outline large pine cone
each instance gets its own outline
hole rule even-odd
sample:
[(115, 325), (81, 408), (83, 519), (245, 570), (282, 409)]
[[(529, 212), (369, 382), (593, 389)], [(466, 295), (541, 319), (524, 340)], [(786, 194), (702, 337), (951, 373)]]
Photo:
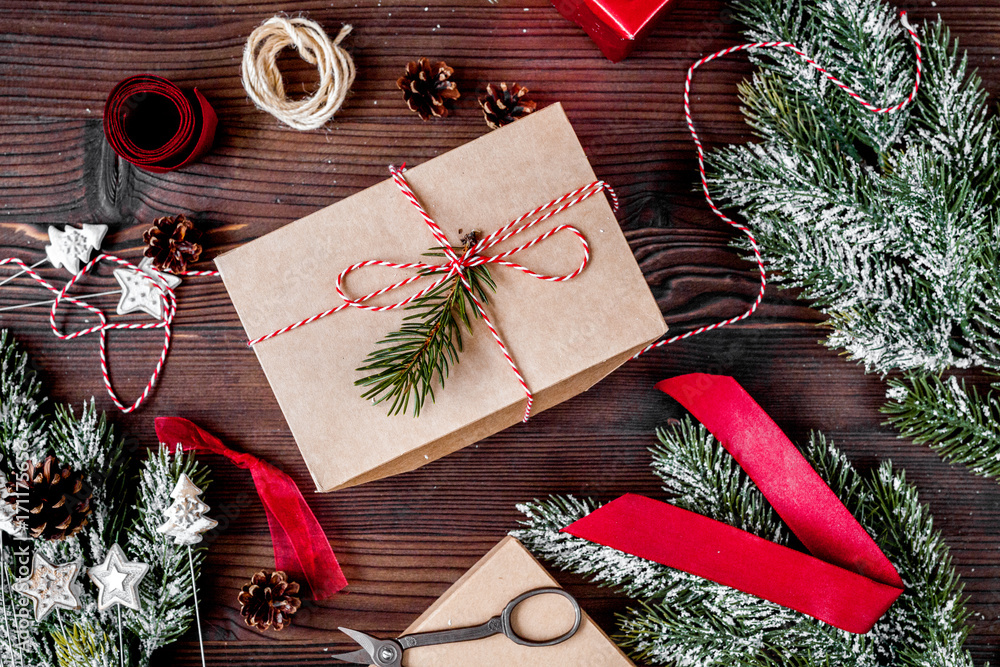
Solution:
[(254, 574), (249, 584), (243, 586), (238, 598), (241, 605), (241, 614), (248, 626), (254, 626), (261, 630), (266, 630), (270, 627), (279, 631), (291, 623), (291, 618), (298, 610), (301, 604), (301, 599), (295, 596), (299, 591), (300, 585), (296, 582), (288, 581), (286, 573), (282, 571), (275, 571), (269, 575), (264, 570)]
[(143, 233), (143, 240), (148, 246), (144, 252), (144, 256), (152, 258), (153, 267), (158, 270), (176, 274), (183, 273), (187, 268), (188, 263), (198, 262), (203, 247), (197, 243), (201, 238), (202, 232), (184, 215), (162, 217), (154, 220), (153, 226)]
[(16, 480), (8, 481), (6, 486), (8, 495), (4, 500), (17, 511), (16, 517), (24, 526), (30, 537), (55, 541), (63, 540), (76, 534), (86, 526), (91, 512), (91, 490), (85, 483), (82, 471), (74, 471), (68, 466), (61, 466), (55, 456), (49, 456), (39, 465), (32, 461), (27, 464), (27, 488), (18, 485)]
[(536, 102), (523, 99), (530, 90), (515, 83), (509, 84), (502, 82), (497, 86), (491, 83), (487, 85), (486, 96), (479, 100), (487, 123), (492, 129), (497, 129), (533, 112), (536, 108)]
[(432, 117), (445, 117), (449, 115), (452, 102), (460, 97), (460, 93), (455, 82), (450, 79), (455, 71), (444, 62), (432, 62), (425, 58), (421, 58), (417, 61), (407, 63), (406, 74), (397, 80), (397, 86), (404, 92), (404, 99), (411, 110), (417, 113), (425, 121)]

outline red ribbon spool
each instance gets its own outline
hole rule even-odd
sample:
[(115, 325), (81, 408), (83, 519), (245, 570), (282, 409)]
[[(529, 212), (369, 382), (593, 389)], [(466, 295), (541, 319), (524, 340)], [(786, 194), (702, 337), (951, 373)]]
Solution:
[(198, 159), (211, 148), (217, 125), (217, 116), (210, 104), (195, 87), (188, 96), (174, 82), (148, 73), (127, 78), (116, 85), (107, 98), (104, 113), (104, 131), (109, 144), (117, 155), (142, 169), (156, 173), (168, 172), (185, 166)]

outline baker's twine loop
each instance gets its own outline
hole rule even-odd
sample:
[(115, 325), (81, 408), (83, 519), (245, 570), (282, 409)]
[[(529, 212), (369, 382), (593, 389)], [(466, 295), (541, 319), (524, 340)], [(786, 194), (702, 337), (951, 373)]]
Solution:
[[(345, 24), (332, 42), (319, 24), (303, 17), (291, 18), (276, 16), (267, 20), (251, 33), (244, 49), (242, 63), (242, 82), (247, 93), (257, 107), (273, 115), (280, 121), (297, 130), (312, 130), (323, 126), (341, 107), (347, 96), (356, 74), (355, 65), (350, 55), (339, 44), (352, 31), (352, 26)], [(287, 47), (293, 47), (302, 59), (317, 67), (320, 79), (318, 88), (313, 95), (300, 100), (287, 99), (282, 74), (277, 64), (278, 54)]]
[(635, 355), (634, 359), (656, 348), (744, 320), (756, 312), (764, 297), (766, 286), (766, 275), (765, 268), (757, 242), (749, 228), (727, 217), (716, 205), (710, 193), (705, 165), (704, 148), (695, 127), (691, 112), (690, 97), (691, 83), (696, 69), (718, 58), (744, 50), (762, 48), (783, 48), (791, 51), (846, 93), (865, 109), (877, 114), (892, 114), (900, 111), (912, 103), (918, 92), (922, 76), (922, 46), (918, 36), (908, 20), (906, 12), (901, 12), (900, 22), (912, 39), (915, 48), (916, 70), (914, 84), (908, 96), (893, 106), (879, 107), (866, 100), (859, 94), (838, 79), (792, 43), (779, 41), (748, 43), (731, 47), (712, 54), (697, 61), (688, 70), (685, 82), (684, 97), (684, 109), (686, 124), (696, 146), (700, 178), (705, 198), (710, 208), (716, 216), (745, 235), (750, 243), (760, 275), (760, 288), (755, 300), (748, 310), (740, 315), (650, 344)]
[[(26, 274), (55, 295), (49, 317), (51, 330), (55, 336), (62, 340), (75, 340), (97, 332), (99, 341), (99, 357), (104, 385), (115, 406), (122, 412), (127, 414), (138, 409), (150, 395), (156, 384), (168, 354), (171, 342), (171, 326), (176, 313), (177, 301), (174, 290), (163, 282), (154, 279), (131, 262), (103, 252), (91, 260), (60, 289), (49, 283), (25, 262), (17, 257), (0, 260), (0, 266), (12, 265), (20, 267)], [(162, 317), (154, 322), (122, 322), (108, 323), (107, 318), (101, 309), (89, 304), (81, 298), (71, 296), (67, 293), (93, 266), (104, 260), (135, 271), (158, 290), (163, 304)], [(137, 330), (164, 329), (164, 340), (160, 355), (148, 382), (139, 397), (129, 405), (125, 405), (119, 398), (113, 387), (109, 374), (107, 358), (107, 332), (114, 329)], [(63, 300), (89, 311), (98, 317), (99, 324), (72, 332), (65, 332), (56, 324), (55, 316)], [(218, 271), (186, 271), (173, 275), (184, 276), (219, 276)]]
[[(368, 260), (351, 265), (338, 274), (336, 290), (344, 303), (328, 310), (249, 341), (247, 345), (252, 346), (311, 323), (350, 307), (376, 312), (383, 312), (402, 308), (431, 292), (454, 276), (458, 276), (464, 289), (471, 299), (525, 393), (526, 403), (523, 421), (529, 420), (533, 403), (533, 395), (514, 359), (467, 278), (465, 269), (490, 264), (507, 267), (546, 282), (564, 282), (574, 279), (582, 273), (590, 261), (590, 247), (583, 233), (571, 225), (558, 225), (517, 247), (495, 255), (483, 255), (484, 252), (601, 192), (607, 192), (616, 211), (619, 202), (613, 190), (606, 182), (598, 180), (577, 189), (532, 210), (509, 222), (485, 237), (459, 255), (435, 220), (427, 213), (406, 181), (404, 168), (390, 167), (392, 178), (402, 193), (416, 208), (447, 259), (441, 265), (421, 262), (399, 263), (380, 260)], [(561, 232), (567, 232), (575, 236), (581, 245), (583, 255), (580, 265), (570, 273), (555, 276), (538, 273), (507, 258), (536, 245)], [(376, 266), (417, 271), (412, 276), (358, 298), (352, 298), (344, 291), (344, 280), (352, 271), (371, 266)], [(367, 301), (437, 273), (442, 276), (414, 294), (394, 303), (377, 306), (366, 305)]]

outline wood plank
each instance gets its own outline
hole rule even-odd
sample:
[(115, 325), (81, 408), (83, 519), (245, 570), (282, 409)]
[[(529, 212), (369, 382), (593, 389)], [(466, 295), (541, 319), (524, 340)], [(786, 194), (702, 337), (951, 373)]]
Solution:
[[(387, 164), (420, 163), (485, 133), (475, 100), (487, 81), (516, 80), (530, 87), (541, 105), (562, 100), (599, 175), (615, 185), (623, 200), (622, 226), (671, 327), (677, 332), (742, 312), (757, 292), (754, 270), (730, 248), (731, 234), (714, 220), (694, 191), (694, 158), (682, 116), (680, 95), (685, 69), (696, 58), (740, 39), (721, 1), (682, 0), (631, 59), (617, 65), (606, 62), (586, 36), (541, 0), (489, 5), (485, 0), (298, 2), (294, 6), (334, 31), (344, 21), (356, 27), (346, 44), (357, 60), (360, 76), (346, 107), (326, 130), (299, 134), (251, 106), (238, 79), (244, 37), (262, 20), (289, 7), (280, 3), (239, 0), (148, 2), (0, 0), (0, 93), (6, 114), (0, 121), (0, 254), (40, 259), (47, 224), (101, 222), (113, 225), (105, 248), (128, 258), (139, 257), (142, 231), (158, 215), (181, 212), (196, 215), (209, 231), (208, 259), (386, 178)], [(744, 324), (693, 339), (627, 365), (585, 394), (485, 441), (407, 475), (332, 494), (311, 494), (311, 481), (222, 285), (215, 280), (191, 280), (181, 286), (174, 347), (159, 388), (140, 414), (112, 417), (141, 447), (155, 445), (151, 417), (173, 413), (194, 419), (232, 445), (279, 463), (301, 485), (328, 533), (352, 583), (350, 593), (304, 609), (282, 634), (253, 632), (240, 620), (235, 594), (254, 571), (272, 564), (265, 516), (246, 473), (210, 456), (215, 483), (207, 498), (225, 525), (215, 536), (206, 567), (203, 613), (210, 665), (239, 665), (269, 659), (294, 664), (329, 664), (329, 653), (348, 646), (334, 628), (341, 624), (387, 636), (403, 629), (519, 520), (514, 503), (554, 492), (608, 498), (627, 491), (660, 495), (646, 455), (656, 429), (678, 412), (652, 385), (661, 378), (694, 370), (735, 375), (795, 440), (815, 429), (827, 433), (864, 469), (891, 458), (916, 483), (950, 546), (976, 614), (969, 645), (978, 661), (1000, 659), (999, 485), (943, 463), (927, 449), (899, 440), (876, 413), (884, 398), (884, 383), (819, 344), (821, 317), (792, 293), (771, 290), (759, 314)], [(219, 110), (222, 128), (215, 148), (203, 161), (181, 172), (152, 176), (117, 160), (105, 145), (99, 117), (107, 91), (124, 75), (150, 70), (201, 89)], [(113, 410), (99, 382), (95, 340), (64, 344), (52, 338), (44, 308), (0, 316), (32, 353), (54, 400), (76, 403), (94, 394), (101, 408)], [(916, 19), (943, 15), (993, 92), (1000, 90), (1000, 10), (987, 0), (942, 3), (907, 1)], [(463, 93), (455, 118), (425, 124), (406, 110), (393, 83), (406, 61), (422, 54), (443, 58), (456, 68)], [(715, 62), (695, 83), (695, 112), (708, 144), (748, 140), (735, 96), (735, 84), (750, 71), (744, 59)], [(159, 351), (159, 333), (111, 334), (112, 373), (127, 397), (141, 390)], [(607, 631), (625, 601), (570, 576), (557, 574)], [(162, 665), (200, 665), (193, 633), (161, 656)], [(282, 61), (291, 87), (310, 85), (316, 74), (294, 57)], [(19, 282), (0, 291), (3, 304), (47, 296), (32, 284)], [(81, 288), (87, 292), (116, 287), (106, 268)], [(82, 326), (86, 318), (70, 313), (67, 326)]]

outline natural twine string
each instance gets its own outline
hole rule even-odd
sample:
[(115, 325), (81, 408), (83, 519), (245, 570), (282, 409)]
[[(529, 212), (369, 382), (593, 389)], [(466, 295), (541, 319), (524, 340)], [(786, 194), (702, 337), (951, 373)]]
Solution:
[[(352, 57), (338, 45), (352, 31), (352, 26), (344, 24), (333, 43), (320, 25), (306, 18), (289, 18), (274, 16), (251, 32), (244, 50), (242, 64), (242, 82), (248, 94), (258, 108), (271, 114), (284, 123), (298, 130), (312, 130), (321, 127), (340, 109), (355, 78), (356, 71)], [(288, 46), (294, 47), (303, 60), (317, 66), (320, 77), (319, 89), (311, 96), (301, 100), (290, 100), (286, 97), (283, 79), (276, 62), (279, 53)]]

